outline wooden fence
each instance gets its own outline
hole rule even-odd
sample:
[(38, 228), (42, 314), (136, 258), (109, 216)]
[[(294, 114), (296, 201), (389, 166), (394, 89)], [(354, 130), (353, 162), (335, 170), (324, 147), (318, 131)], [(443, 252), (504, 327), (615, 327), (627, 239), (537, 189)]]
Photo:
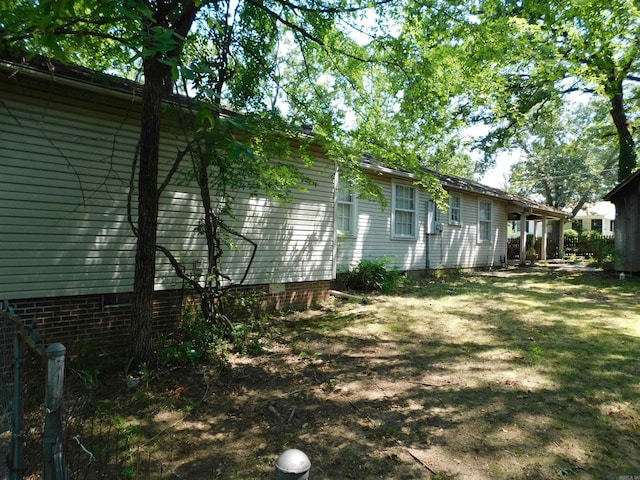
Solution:
[[(599, 256), (604, 250), (613, 250), (614, 246), (614, 236), (601, 236), (597, 237), (589, 236), (564, 236), (564, 255), (573, 255), (587, 257)], [(520, 254), (520, 237), (508, 239), (508, 259), (518, 259)], [(559, 258), (560, 254), (559, 245), (554, 241), (549, 239), (547, 243), (547, 259)], [(541, 253), (541, 239), (537, 237), (534, 247), (538, 257)]]

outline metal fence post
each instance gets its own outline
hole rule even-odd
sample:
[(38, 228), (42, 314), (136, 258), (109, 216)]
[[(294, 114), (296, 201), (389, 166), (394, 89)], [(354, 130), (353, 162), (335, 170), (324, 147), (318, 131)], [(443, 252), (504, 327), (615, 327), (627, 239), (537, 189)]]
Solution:
[(308, 480), (311, 463), (309, 459), (305, 453), (297, 449), (290, 449), (282, 453), (275, 462), (276, 471), (275, 480)]
[(45, 426), (43, 444), (44, 461), (43, 470), (43, 480), (67, 480), (62, 447), (62, 424), (61, 411), (63, 396), (64, 368), (66, 347), (59, 343), (55, 343), (46, 348), (46, 354), (48, 359), (47, 370), (47, 378), (45, 402)]

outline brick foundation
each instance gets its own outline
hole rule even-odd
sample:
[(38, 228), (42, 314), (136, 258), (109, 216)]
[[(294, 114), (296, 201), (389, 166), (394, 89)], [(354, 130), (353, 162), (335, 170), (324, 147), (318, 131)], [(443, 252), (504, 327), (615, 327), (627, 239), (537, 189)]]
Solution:
[[(16, 314), (26, 321), (33, 318), (38, 319), (38, 329), (45, 343), (61, 342), (69, 347), (90, 342), (102, 348), (120, 348), (128, 345), (131, 312), (130, 301), (130, 294), (96, 294), (96, 295), (10, 300)], [(301, 309), (328, 301), (330, 284), (329, 280), (297, 283), (243, 287), (238, 291), (255, 291), (264, 293), (263, 309), (266, 313), (287, 309)], [(185, 301), (189, 299), (189, 292), (181, 290), (156, 291), (154, 302), (154, 332), (172, 331), (177, 324)]]

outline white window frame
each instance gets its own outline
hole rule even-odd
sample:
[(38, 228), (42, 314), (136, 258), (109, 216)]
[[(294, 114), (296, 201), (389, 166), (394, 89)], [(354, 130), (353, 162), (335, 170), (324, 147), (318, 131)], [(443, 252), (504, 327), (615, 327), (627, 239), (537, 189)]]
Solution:
[[(493, 205), (491, 201), (479, 199), (478, 202), (478, 221), (477, 225), (478, 231), (477, 237), (478, 239), (478, 243), (491, 243), (492, 239), (492, 235), (493, 213)], [(482, 219), (482, 204), (489, 205), (489, 212), (488, 219)], [(483, 238), (483, 225), (488, 225), (487, 234), (488, 232), (488, 238)]]
[[(336, 230), (339, 236), (350, 237), (355, 237), (357, 233), (357, 198), (355, 193), (349, 186), (345, 180), (338, 178), (338, 185), (336, 195)], [(347, 207), (348, 205), (350, 212), (349, 225), (349, 229), (346, 231), (340, 228), (341, 224), (339, 216), (340, 205)], [(351, 200), (340, 200), (340, 192), (346, 190), (349, 194)]]
[[(416, 240), (418, 236), (418, 190), (417, 186), (403, 183), (392, 182), (392, 195), (391, 218), (391, 227), (392, 239), (409, 240)], [(411, 235), (397, 232), (396, 229), (396, 220), (398, 212), (411, 213), (413, 217), (411, 223), (413, 232)], [(397, 197), (398, 187), (412, 190), (413, 194), (413, 209), (398, 208), (397, 204)]]
[[(459, 195), (449, 195), (449, 224), (454, 225), (462, 225), (462, 197)], [(457, 198), (457, 206), (454, 206), (452, 201)], [(455, 210), (457, 213), (457, 219), (454, 219), (453, 214)]]

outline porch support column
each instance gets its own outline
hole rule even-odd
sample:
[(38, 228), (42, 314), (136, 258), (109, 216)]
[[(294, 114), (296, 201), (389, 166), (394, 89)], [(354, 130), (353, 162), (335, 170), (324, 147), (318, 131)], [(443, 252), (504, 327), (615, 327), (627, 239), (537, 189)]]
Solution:
[(559, 227), (558, 228), (559, 231), (558, 236), (558, 254), (560, 259), (564, 259), (564, 223), (566, 219), (565, 218), (561, 218), (558, 222)]
[(546, 215), (543, 215), (542, 220), (542, 227), (541, 250), (541, 261), (546, 261), (547, 259), (547, 239), (548, 235), (547, 228), (547, 219)]
[(527, 214), (526, 210), (520, 214), (520, 251), (519, 255), (520, 259), (520, 265), (525, 267), (526, 263), (526, 253), (527, 247), (526, 242), (527, 236), (526, 232)]

